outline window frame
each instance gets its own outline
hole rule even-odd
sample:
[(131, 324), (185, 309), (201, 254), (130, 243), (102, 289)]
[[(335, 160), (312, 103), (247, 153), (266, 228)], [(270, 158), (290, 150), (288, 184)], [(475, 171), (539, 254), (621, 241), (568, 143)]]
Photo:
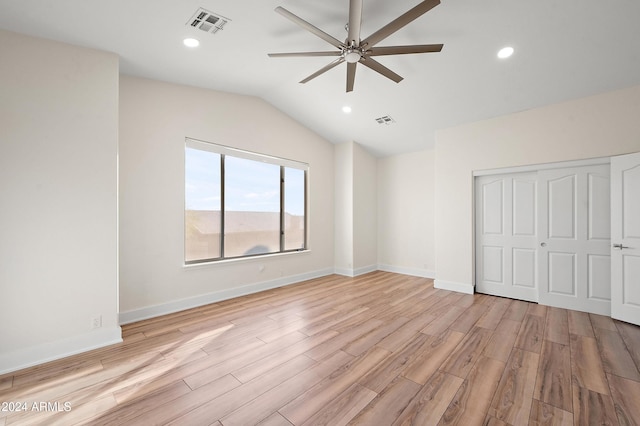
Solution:
[[(187, 200), (186, 191), (184, 196), (183, 229), (183, 241), (184, 245), (183, 260), (185, 266), (213, 263), (231, 260), (278, 255), (285, 253), (294, 253), (308, 251), (308, 181), (309, 166), (307, 163), (239, 149), (204, 141), (191, 138), (185, 138), (184, 153), (188, 148), (211, 152), (220, 155), (220, 220), (219, 257), (193, 260), (187, 260), (186, 255), (187, 240), (186, 225)], [(279, 220), (279, 250), (273, 252), (225, 257), (225, 200), (226, 184), (225, 161), (227, 156), (276, 165), (280, 167)], [(304, 171), (303, 218), (303, 244), (302, 248), (291, 249), (285, 250), (285, 199), (286, 195), (285, 188), (285, 171), (287, 167)], [(187, 166), (185, 154), (184, 173), (184, 182), (186, 187)]]

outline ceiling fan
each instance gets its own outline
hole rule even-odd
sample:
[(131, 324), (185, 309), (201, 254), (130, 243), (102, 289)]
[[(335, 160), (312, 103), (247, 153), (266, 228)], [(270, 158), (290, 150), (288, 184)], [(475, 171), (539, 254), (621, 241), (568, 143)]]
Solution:
[(337, 58), (326, 66), (300, 81), (300, 83), (306, 83), (338, 65), (347, 61), (347, 73), (346, 92), (353, 91), (355, 78), (356, 66), (359, 63), (398, 83), (404, 78), (402, 77), (372, 58), (376, 56), (435, 52), (441, 52), (443, 44), (414, 45), (374, 47), (380, 42), (441, 3), (439, 0), (425, 0), (405, 13), (366, 38), (361, 40), (360, 35), (363, 0), (350, 0), (348, 23), (346, 27), (348, 34), (347, 40), (342, 42), (301, 18), (281, 7), (277, 7), (275, 11), (305, 29), (334, 46), (338, 50), (326, 51), (283, 53), (270, 53), (269, 57), (301, 57), (324, 56), (336, 56)]

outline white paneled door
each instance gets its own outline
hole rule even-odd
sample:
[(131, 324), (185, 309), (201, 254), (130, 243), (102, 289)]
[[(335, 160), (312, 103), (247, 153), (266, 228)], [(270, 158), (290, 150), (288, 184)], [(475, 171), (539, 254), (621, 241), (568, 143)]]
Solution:
[(611, 314), (613, 318), (640, 325), (640, 153), (611, 158), (612, 197), (611, 202), (612, 221), (611, 225), (612, 239), (611, 255), (612, 263), (611, 285), (612, 291)]
[(483, 293), (536, 302), (538, 296), (536, 270), (537, 260), (536, 173), (517, 173), (515, 174), (485, 176), (477, 177), (475, 181), (476, 207), (476, 291)]
[(538, 301), (542, 304), (607, 315), (611, 313), (611, 255), (610, 194), (611, 188), (609, 164), (571, 168), (542, 170), (538, 172), (538, 221), (539, 237), (538, 260), (539, 296)]

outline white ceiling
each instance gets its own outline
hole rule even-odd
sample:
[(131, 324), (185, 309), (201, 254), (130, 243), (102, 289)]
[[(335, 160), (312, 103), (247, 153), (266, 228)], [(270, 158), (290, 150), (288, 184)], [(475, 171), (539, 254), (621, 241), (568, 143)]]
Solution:
[[(267, 58), (267, 53), (334, 49), (330, 45), (274, 12), (274, 8), (280, 5), (339, 39), (345, 39), (349, 0), (55, 0), (0, 0), (0, 28), (118, 53), (122, 73), (212, 89), (259, 96), (335, 144), (355, 140), (376, 155), (382, 156), (434, 147), (434, 132), (438, 129), (640, 84), (640, 0), (526, 0), (447, 0), (378, 45), (445, 43), (442, 53), (380, 57), (379, 61), (405, 78), (399, 85), (363, 66), (358, 66), (354, 93), (345, 93), (346, 67), (344, 63), (306, 84), (297, 83), (329, 62), (334, 58)], [(362, 39), (419, 3), (418, 0), (364, 0)], [(214, 36), (186, 25), (199, 6), (232, 20)], [(508, 60), (497, 59), (496, 52), (506, 44), (515, 47), (515, 54)], [(202, 45), (192, 50), (181, 44), (184, 37), (197, 37)], [(390, 114), (397, 122), (391, 125), (377, 125), (375, 118)], [(347, 115), (342, 112), (342, 105), (351, 105), (353, 112)]]

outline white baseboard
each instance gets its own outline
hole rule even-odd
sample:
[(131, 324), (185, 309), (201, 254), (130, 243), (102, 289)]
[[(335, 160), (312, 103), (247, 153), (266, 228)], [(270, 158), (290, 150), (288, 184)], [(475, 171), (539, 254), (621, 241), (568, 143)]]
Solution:
[(378, 270), (377, 265), (370, 265), (368, 266), (362, 267), (354, 269), (340, 268), (335, 268), (334, 273), (340, 275), (351, 277), (355, 277)]
[(267, 281), (251, 284), (235, 288), (223, 290), (153, 306), (146, 307), (125, 312), (119, 313), (119, 322), (122, 325), (190, 309), (229, 299), (301, 282), (307, 280), (321, 277), (333, 274), (334, 270), (331, 268), (297, 275), (289, 276)]
[(118, 343), (122, 342), (121, 328), (118, 326), (106, 328), (97, 329), (82, 335), (30, 347), (12, 352), (0, 354), (0, 375), (41, 364), (96, 349)]
[(382, 271), (395, 273), (413, 276), (425, 278), (434, 279), (435, 277), (435, 271), (426, 269), (396, 266), (384, 264), (379, 264), (377, 269)]
[(448, 290), (468, 294), (474, 294), (474, 286), (470, 284), (453, 282), (435, 279), (434, 284), (434, 288), (441, 289)]
[(378, 270), (377, 265), (371, 265), (363, 267), (357, 268), (354, 271), (354, 275), (352, 276), (358, 276), (373, 272), (377, 270)]

